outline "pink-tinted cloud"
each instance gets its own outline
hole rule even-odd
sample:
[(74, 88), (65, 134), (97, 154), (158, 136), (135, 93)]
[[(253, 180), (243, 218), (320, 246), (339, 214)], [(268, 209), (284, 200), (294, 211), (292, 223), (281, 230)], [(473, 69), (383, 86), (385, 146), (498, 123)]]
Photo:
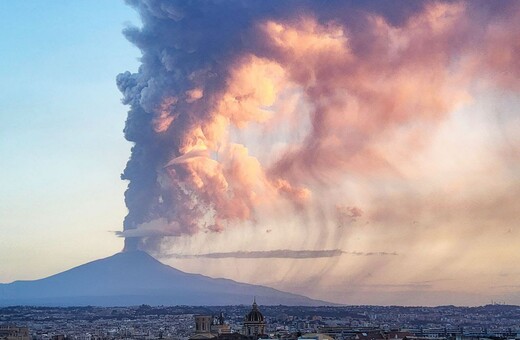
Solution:
[[(162, 253), (169, 244), (198, 246), (201, 254), (225, 253), (229, 240), (251, 251), (251, 244), (276, 244), (264, 249), (286, 249), (283, 242), (294, 244), (294, 249), (359, 249), (360, 253), (380, 252), (401, 254), (398, 261), (390, 257), (352, 260), (334, 257), (307, 274), (320, 288), (329, 284), (320, 277), (331, 276), (334, 282), (348, 282), (336, 272), (348, 273), (351, 284), (375, 287), (399, 287), (408, 282), (430, 280), (432, 276), (477, 275), (477, 269), (463, 271), (474, 258), (486, 257), (482, 247), (485, 236), (498, 242), (502, 259), (512, 255), (510, 242), (492, 233), (496, 229), (516, 240), (514, 225), (518, 196), (518, 127), (514, 105), (499, 104), (503, 98), (518, 103), (520, 71), (518, 59), (520, 6), (517, 2), (458, 1), (392, 2), (392, 6), (369, 1), (356, 3), (329, 1), (325, 7), (306, 1), (280, 4), (268, 1), (255, 3), (219, 2), (196, 3), (174, 2), (167, 9), (154, 1), (134, 1), (144, 19), (143, 29), (127, 31), (127, 35), (144, 51), (140, 73), (120, 75), (119, 84), (131, 108), (125, 132), (135, 146), (123, 178), (131, 180), (125, 199), (129, 210), (122, 236), (139, 239), (143, 248)], [(272, 271), (288, 278), (301, 275), (299, 268), (288, 263)], [(493, 272), (493, 266), (481, 259), (478, 270)], [(478, 278), (473, 289), (476, 293), (488, 283)], [(501, 119), (502, 133), (493, 124), (500, 112)], [(407, 272), (420, 259), (421, 267)], [(240, 21), (223, 20), (233, 14)], [(225, 249), (202, 250), (211, 245)], [(458, 253), (460, 246), (467, 250), (467, 255)], [(445, 285), (431, 288), (453, 290)]]

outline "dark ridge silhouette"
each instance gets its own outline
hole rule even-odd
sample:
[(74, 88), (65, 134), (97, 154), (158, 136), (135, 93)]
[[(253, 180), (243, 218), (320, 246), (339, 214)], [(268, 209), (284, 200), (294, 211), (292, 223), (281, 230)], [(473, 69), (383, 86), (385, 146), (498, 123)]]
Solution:
[(241, 283), (227, 279), (216, 279), (197, 274), (186, 273), (164, 264), (142, 251), (127, 251), (106, 258), (90, 262), (46, 278), (30, 281), (17, 281), (7, 284), (0, 284), (0, 306), (15, 305), (78, 306), (84, 305), (103, 306), (126, 306), (143, 304), (156, 305), (227, 305), (250, 304), (254, 296), (265, 305), (294, 305), (311, 306), (332, 304), (323, 301), (315, 300), (303, 296), (280, 291), (269, 287)]

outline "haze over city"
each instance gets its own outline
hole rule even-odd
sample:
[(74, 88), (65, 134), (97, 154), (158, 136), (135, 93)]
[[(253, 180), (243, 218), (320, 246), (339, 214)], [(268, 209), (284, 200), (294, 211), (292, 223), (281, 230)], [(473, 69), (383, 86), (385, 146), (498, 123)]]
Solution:
[(122, 251), (142, 250), (181, 271), (263, 285), (325, 301), (346, 304), (416, 305), (482, 305), (494, 301), (520, 305), (520, 137), (520, 3), (513, 1), (390, 1), (157, 1), (153, 0), (99, 1), (7, 1), (0, 4), (2, 99), (0, 134), (1, 177), (0, 214), (0, 282), (40, 278)]

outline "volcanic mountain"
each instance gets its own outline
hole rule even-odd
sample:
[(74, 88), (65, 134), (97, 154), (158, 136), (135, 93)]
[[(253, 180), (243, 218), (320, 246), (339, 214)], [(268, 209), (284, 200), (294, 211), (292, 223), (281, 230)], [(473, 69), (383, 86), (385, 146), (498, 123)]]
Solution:
[(241, 283), (226, 279), (216, 279), (197, 274), (186, 273), (163, 264), (143, 251), (127, 251), (106, 258), (90, 262), (46, 278), (30, 281), (17, 281), (7, 284), (0, 284), (0, 306), (13, 305), (78, 306), (84, 305), (105, 306), (124, 306), (144, 304), (155, 305), (224, 305), (249, 304), (254, 296), (264, 305), (330, 305), (330, 303), (311, 299), (304, 296), (289, 293), (263, 286)]

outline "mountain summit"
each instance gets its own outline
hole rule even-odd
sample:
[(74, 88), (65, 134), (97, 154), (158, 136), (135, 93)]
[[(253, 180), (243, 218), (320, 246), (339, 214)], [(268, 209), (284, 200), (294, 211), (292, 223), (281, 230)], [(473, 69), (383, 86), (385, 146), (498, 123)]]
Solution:
[(13, 305), (77, 306), (84, 305), (107, 306), (124, 306), (144, 304), (157, 305), (224, 305), (249, 304), (253, 296), (266, 305), (330, 305), (330, 303), (311, 299), (304, 296), (284, 292), (268, 287), (241, 283), (227, 279), (216, 279), (197, 274), (186, 273), (163, 264), (143, 251), (127, 251), (106, 258), (90, 262), (46, 278), (30, 281), (17, 281), (7, 284), (0, 284), (0, 306)]

